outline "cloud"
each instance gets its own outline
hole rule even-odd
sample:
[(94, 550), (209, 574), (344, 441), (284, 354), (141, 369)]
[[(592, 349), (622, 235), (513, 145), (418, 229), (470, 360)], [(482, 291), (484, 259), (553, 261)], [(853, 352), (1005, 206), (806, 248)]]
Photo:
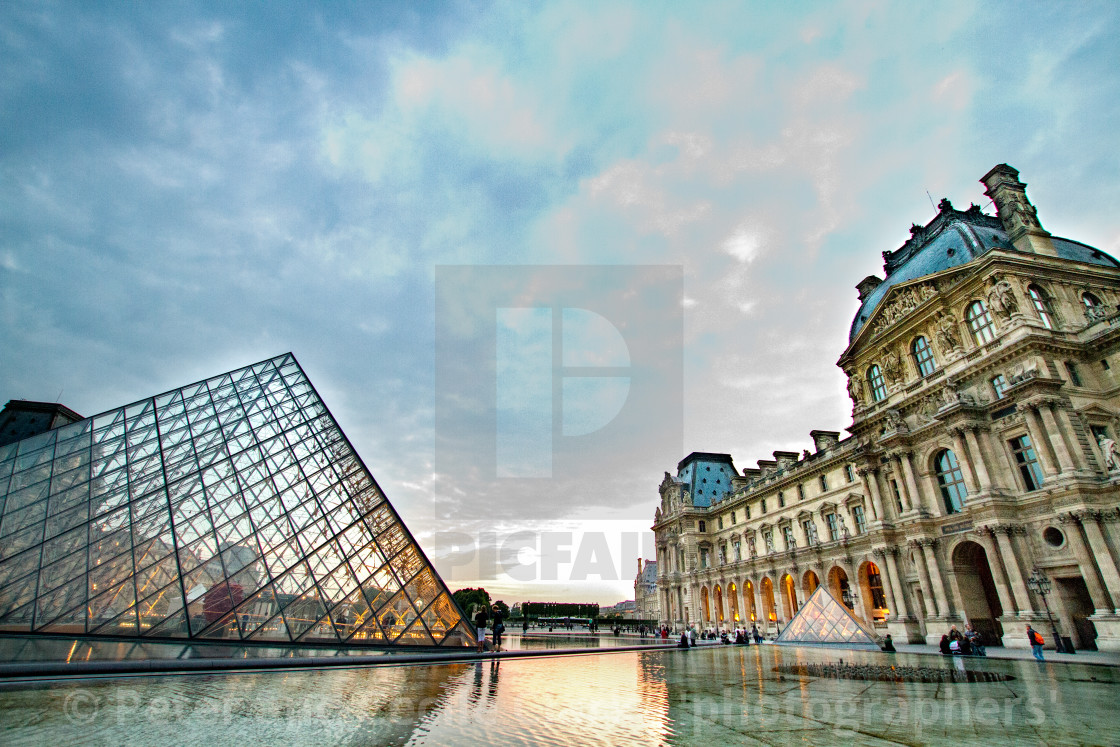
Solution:
[[(0, 383), (7, 396), (64, 400), (81, 412), (92, 412), (293, 349), (414, 532), (431, 528), (435, 430), (433, 317), (436, 265), (668, 265), (684, 267), (685, 292), (665, 301), (685, 310), (685, 448), (729, 451), (743, 464), (783, 447), (807, 446), (810, 428), (842, 429), (851, 414), (838, 368), (858, 279), (881, 270), (880, 252), (901, 245), (910, 224), (933, 216), (925, 191), (961, 204), (983, 200), (977, 178), (1000, 161), (1021, 168), (1047, 229), (1116, 252), (1120, 235), (1107, 205), (1120, 200), (1120, 170), (1113, 141), (1120, 122), (1120, 84), (1113, 72), (1120, 8), (1107, 4), (1055, 8), (945, 3), (927, 6), (875, 0), (814, 7), (713, 3), (677, 7), (630, 4), (377, 4), (275, 13), (251, 6), (4, 5), (0, 10), (0, 332), (7, 348)], [(584, 491), (544, 507), (555, 518), (588, 518), (633, 506), (651, 515), (659, 476), (681, 457), (637, 453), (620, 443), (611, 455), (619, 471), (600, 496)], [(520, 496), (473, 494), (478, 477), (466, 468), (453, 476), (464, 517), (493, 508), (516, 526)], [(465, 330), (484, 311), (470, 295), (454, 300)]]

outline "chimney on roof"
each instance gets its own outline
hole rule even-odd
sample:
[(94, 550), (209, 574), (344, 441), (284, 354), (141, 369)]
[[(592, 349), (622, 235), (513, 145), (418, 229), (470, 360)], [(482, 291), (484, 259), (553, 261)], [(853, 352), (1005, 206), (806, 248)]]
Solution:
[(980, 181), (987, 187), (985, 192), (993, 201), (1004, 228), (1016, 249), (1022, 252), (1057, 256), (1050, 233), (1043, 229), (1037, 217), (1037, 211), (1026, 196), (1026, 184), (1018, 180), (1019, 172), (1005, 163), (992, 168)]
[(811, 430), (810, 435), (814, 442), (816, 452), (821, 452), (839, 443), (840, 432), (836, 432), (819, 430)]
[(882, 284), (883, 280), (874, 275), (866, 277), (856, 285), (859, 295), (859, 299), (862, 303), (878, 286)]

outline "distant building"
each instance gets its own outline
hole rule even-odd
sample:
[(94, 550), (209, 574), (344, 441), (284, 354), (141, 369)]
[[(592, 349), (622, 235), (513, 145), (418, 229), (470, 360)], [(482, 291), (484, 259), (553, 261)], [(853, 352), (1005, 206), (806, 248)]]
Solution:
[[(936, 640), (953, 625), (973, 624), (993, 644), (1026, 647), (1025, 623), (1047, 631), (1046, 604), (1054, 611), (1061, 632), (1081, 648), (1120, 649), (1120, 262), (1101, 251), (1044, 231), (1015, 169), (1000, 164), (981, 179), (998, 215), (990, 217), (976, 205), (958, 211), (945, 199), (930, 224), (911, 226), (911, 237), (898, 250), (884, 252), (885, 278), (870, 276), (857, 285), (861, 303), (838, 365), (845, 371), (854, 407), (850, 438), (833, 431), (812, 431), (813, 451), (775, 453), (738, 474), (728, 454), (692, 453), (663, 478), (655, 521), (661, 620), (674, 626), (750, 623), (776, 633), (821, 583), (861, 619), (902, 641)], [(1027, 582), (1036, 573), (1052, 583), (1045, 601)]]
[(60, 404), (20, 400), (10, 400), (0, 412), (0, 447), (23, 439), (28, 438), (83, 419), (81, 415)]
[(625, 600), (614, 605), (600, 610), (600, 616), (606, 617), (609, 616), (620, 616), (629, 619), (634, 619), (636, 610), (636, 604), (634, 600)]
[(657, 620), (661, 619), (657, 589), (657, 561), (644, 561), (639, 557), (638, 562), (638, 572), (634, 582), (635, 598), (635, 616), (640, 619)]

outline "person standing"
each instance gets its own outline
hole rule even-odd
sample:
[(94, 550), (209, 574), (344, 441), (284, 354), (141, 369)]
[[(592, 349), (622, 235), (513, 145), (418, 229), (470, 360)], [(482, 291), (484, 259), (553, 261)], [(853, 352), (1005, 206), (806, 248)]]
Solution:
[(496, 652), (501, 652), (501, 638), (504, 631), (504, 625), (502, 611), (498, 605), (494, 604), (492, 608), (492, 621), (491, 625), (493, 649)]
[(489, 621), (489, 616), (487, 608), (484, 604), (479, 606), (478, 610), (475, 615), (474, 620), (477, 636), (478, 652), (483, 653), (486, 640), (486, 627)]
[(1026, 627), (1027, 636), (1035, 659), (1039, 661), (1044, 661), (1043, 653), (1044, 640), (1039, 633), (1028, 624)]

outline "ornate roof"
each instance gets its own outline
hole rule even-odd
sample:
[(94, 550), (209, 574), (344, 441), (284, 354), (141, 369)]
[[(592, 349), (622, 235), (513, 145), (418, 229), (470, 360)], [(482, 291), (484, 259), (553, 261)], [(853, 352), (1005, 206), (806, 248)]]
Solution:
[[(912, 225), (910, 238), (898, 250), (883, 252), (886, 279), (864, 295), (862, 304), (854, 318), (850, 329), (849, 342), (853, 340), (891, 290), (896, 286), (970, 262), (994, 248), (1012, 252), (1016, 250), (998, 218), (984, 214), (975, 203), (964, 211), (956, 210), (946, 198), (940, 201), (938, 215), (926, 226)], [(1113, 267), (1120, 266), (1120, 262), (1104, 252), (1076, 241), (1055, 237), (1051, 240), (1060, 258)]]

